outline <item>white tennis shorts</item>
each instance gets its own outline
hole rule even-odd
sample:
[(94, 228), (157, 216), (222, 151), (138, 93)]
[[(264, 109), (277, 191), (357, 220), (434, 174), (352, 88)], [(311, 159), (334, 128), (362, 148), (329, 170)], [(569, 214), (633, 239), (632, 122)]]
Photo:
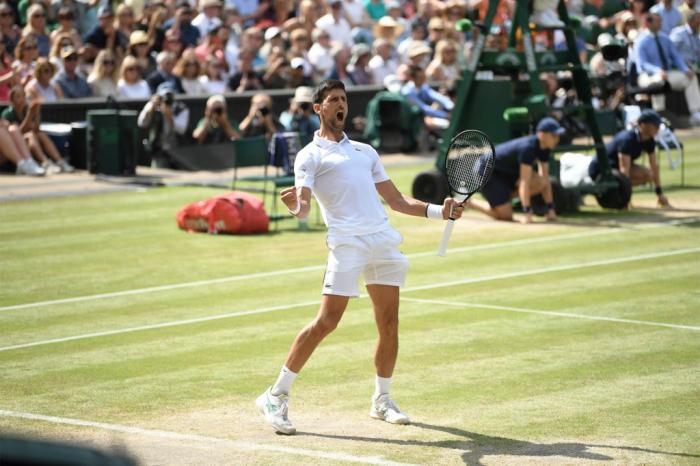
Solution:
[(322, 286), (322, 294), (337, 295), (353, 297), (359, 296), (358, 280), (362, 273), (366, 285), (378, 284), (403, 287), (408, 267), (408, 260), (397, 248), (403, 241), (401, 234), (392, 228), (380, 232), (358, 236), (348, 236), (328, 235), (327, 240), (329, 252), (326, 270)]

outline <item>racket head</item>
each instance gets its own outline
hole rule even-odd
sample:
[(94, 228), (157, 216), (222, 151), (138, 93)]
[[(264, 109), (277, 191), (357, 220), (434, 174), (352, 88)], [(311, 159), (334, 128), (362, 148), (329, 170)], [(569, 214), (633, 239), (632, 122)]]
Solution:
[(481, 131), (470, 129), (461, 132), (452, 139), (446, 153), (444, 170), (450, 190), (454, 195), (466, 199), (483, 187), (491, 176), (495, 162), (495, 149), (488, 137)]

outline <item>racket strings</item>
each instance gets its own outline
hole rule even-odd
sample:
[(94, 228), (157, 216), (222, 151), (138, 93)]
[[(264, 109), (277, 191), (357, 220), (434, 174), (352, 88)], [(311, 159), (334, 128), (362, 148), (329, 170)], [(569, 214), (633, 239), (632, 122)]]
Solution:
[(464, 195), (471, 194), (479, 190), (489, 178), (493, 168), (494, 154), (490, 142), (477, 134), (466, 138), (459, 138), (453, 142), (448, 152), (446, 160), (446, 173), (450, 186), (456, 193)]

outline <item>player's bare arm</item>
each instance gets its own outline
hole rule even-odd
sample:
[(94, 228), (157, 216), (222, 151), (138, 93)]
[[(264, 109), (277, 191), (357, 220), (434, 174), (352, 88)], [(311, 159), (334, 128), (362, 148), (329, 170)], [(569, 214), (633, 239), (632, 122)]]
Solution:
[(520, 164), (519, 181), (519, 188), (518, 186), (519, 197), (525, 213), (520, 223), (532, 223), (532, 216), (530, 200), (530, 183), (533, 173), (532, 166), (525, 164)]
[(290, 212), (298, 218), (306, 218), (310, 210), (311, 190), (307, 187), (290, 187), (280, 191), (280, 198), (287, 207)]
[[(414, 216), (425, 217), (428, 204), (424, 202), (402, 194), (391, 180), (388, 180), (375, 184), (377, 190), (380, 195), (392, 210)], [(464, 208), (461, 204), (456, 202), (453, 198), (445, 198), (442, 211), (443, 219), (447, 220), (452, 210), (452, 218), (456, 219), (460, 218), (463, 212)]]

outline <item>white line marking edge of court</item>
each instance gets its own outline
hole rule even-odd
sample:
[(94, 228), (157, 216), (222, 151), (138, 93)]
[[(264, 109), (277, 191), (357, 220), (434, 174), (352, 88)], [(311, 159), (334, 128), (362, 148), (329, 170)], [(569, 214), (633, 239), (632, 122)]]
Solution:
[[(262, 272), (173, 284), (89, 295), (5, 306), (0, 307), (0, 312), (62, 304), (141, 294), (200, 286), (211, 285), (260, 278), (265, 278), (282, 275), (312, 271), (321, 270), (326, 266), (320, 265), (274, 271)], [(476, 251), (539, 243), (543, 242), (588, 237), (634, 231), (634, 229), (621, 227), (599, 230), (593, 230), (540, 237), (536, 237), (495, 243), (453, 248), (449, 250), (450, 255)], [(700, 221), (700, 217), (690, 217), (688, 218), (639, 225), (635, 227), (646, 229), (681, 225)], [(408, 254), (408, 258), (417, 258), (435, 256), (434, 251)]]
[(271, 445), (193, 434), (187, 434), (175, 432), (142, 428), (124, 425), (91, 421), (21, 412), (0, 409), (0, 417), (13, 418), (46, 422), (56, 424), (91, 428), (147, 437), (185, 441), (191, 441), (230, 446), (244, 451), (261, 451), (283, 453), (310, 457), (377, 465), (396, 466), (404, 465), (407, 463), (399, 463), (387, 460), (380, 456), (357, 456), (348, 454), (276, 445)]
[[(307, 306), (317, 305), (321, 302), (316, 300), (284, 305), (219, 314), (210, 316), (114, 330), (32, 342), (0, 347), (0, 352), (58, 343), (119, 334), (184, 325), (228, 318), (272, 312)], [(555, 266), (538, 269), (479, 277), (474, 277), (456, 281), (404, 288), (401, 293), (425, 290), (458, 285), (512, 278), (543, 273), (549, 273), (605, 265), (609, 265), (656, 258), (695, 253), (700, 252), (700, 247), (677, 250), (667, 251), (582, 263)], [(661, 326), (681, 329), (700, 330), (696, 327), (662, 323), (648, 322), (643, 325)], [(636, 321), (603, 317), (586, 317), (593, 320), (603, 320), (638, 324), (645, 321)], [(561, 317), (584, 318), (573, 314), (537, 311), (542, 314), (557, 315)], [(482, 305), (487, 308), (497, 308), (492, 305)], [(503, 310), (513, 310), (518, 308), (507, 309), (502, 306)], [(410, 300), (409, 298), (403, 297), (401, 299)], [(362, 299), (368, 295), (362, 295)]]

